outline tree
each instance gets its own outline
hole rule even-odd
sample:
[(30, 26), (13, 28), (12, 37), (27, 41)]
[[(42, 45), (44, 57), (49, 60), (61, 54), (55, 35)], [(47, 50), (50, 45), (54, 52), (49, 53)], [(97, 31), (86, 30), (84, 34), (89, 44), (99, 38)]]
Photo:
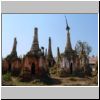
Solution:
[(75, 49), (78, 55), (79, 54), (82, 52), (83, 52), (87, 55), (85, 56), (88, 56), (92, 50), (91, 46), (88, 46), (90, 45), (86, 42), (83, 42), (79, 40), (80, 41), (77, 41), (75, 48)]

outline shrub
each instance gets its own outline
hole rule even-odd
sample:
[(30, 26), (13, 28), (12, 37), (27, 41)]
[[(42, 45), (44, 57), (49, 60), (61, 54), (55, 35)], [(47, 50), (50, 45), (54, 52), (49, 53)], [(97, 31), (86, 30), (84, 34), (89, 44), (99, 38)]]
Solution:
[(3, 75), (3, 80), (6, 81), (11, 81), (11, 74), (9, 73)]
[(56, 75), (56, 77), (58, 73), (58, 69), (57, 66), (53, 66), (55, 67), (50, 68), (50, 74)]
[(66, 77), (67, 76), (67, 72), (63, 69), (62, 69), (58, 71), (58, 75), (61, 77)]

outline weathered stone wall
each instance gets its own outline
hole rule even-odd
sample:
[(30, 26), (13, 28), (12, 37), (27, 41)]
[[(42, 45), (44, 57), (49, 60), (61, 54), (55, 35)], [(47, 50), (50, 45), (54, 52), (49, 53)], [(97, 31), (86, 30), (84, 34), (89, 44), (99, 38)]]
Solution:
[(2, 73), (7, 73), (9, 66), (9, 64), (7, 60), (5, 58), (2, 62)]
[(22, 67), (22, 63), (21, 60), (17, 59), (13, 61), (12, 60), (11, 67), (11, 71), (13, 75), (19, 75), (21, 71)]
[(33, 63), (35, 66), (35, 73), (38, 74), (39, 74), (39, 59), (34, 57), (29, 57), (27, 56), (23, 59), (25, 59), (23, 65), (23, 67), (27, 67), (31, 73), (31, 69)]

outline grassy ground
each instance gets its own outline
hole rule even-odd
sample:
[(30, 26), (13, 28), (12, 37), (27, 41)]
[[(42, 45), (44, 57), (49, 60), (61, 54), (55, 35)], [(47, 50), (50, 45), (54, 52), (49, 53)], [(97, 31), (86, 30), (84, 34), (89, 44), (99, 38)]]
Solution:
[[(64, 78), (56, 77), (54, 75), (54, 78), (58, 79), (61, 83), (57, 85), (64, 86), (96, 86), (97, 84), (97, 78), (95, 77), (87, 77), (83, 78), (77, 77), (68, 77)], [(53, 76), (52, 75), (52, 77), (53, 77)]]
[(3, 80), (3, 85), (7, 85), (18, 86), (48, 86), (46, 85), (53, 86), (97, 86), (98, 82), (97, 84), (97, 76), (91, 77), (84, 77), (84, 78), (69, 76), (71, 77), (64, 77), (64, 78), (53, 75), (54, 74), (51, 75), (52, 79), (50, 80), (50, 84), (46, 84), (46, 83), (39, 80), (40, 79), (35, 79), (29, 82), (21, 82), (19, 77), (10, 76), (10, 74), (6, 74), (9, 76), (3, 75), (2, 82)]

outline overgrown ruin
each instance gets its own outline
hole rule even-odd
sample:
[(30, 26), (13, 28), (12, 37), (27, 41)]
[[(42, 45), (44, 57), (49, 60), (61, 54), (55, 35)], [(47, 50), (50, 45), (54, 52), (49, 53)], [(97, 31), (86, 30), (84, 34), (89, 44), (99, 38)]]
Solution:
[(17, 40), (18, 39), (14, 38), (14, 42), (13, 47), (11, 52), (6, 58), (2, 59), (2, 73), (4, 74), (8, 72), (10, 72), (12, 76), (13, 75), (20, 77), (22, 81), (34, 80), (34, 76), (36, 78), (45, 79), (49, 77), (51, 77), (50, 74), (50, 69), (54, 67), (56, 64), (57, 68), (57, 70), (56, 68), (59, 77), (62, 76), (66, 77), (67, 76), (74, 75), (78, 76), (91, 75), (92, 71), (89, 66), (89, 60), (85, 53), (83, 49), (79, 55), (77, 54), (76, 50), (73, 49), (71, 44), (70, 33), (70, 28), (68, 24), (67, 20), (66, 18), (66, 23), (67, 39), (65, 49), (66, 50), (62, 53), (60, 53), (60, 49), (58, 46), (57, 51), (57, 58), (56, 62), (53, 56), (52, 49), (52, 44), (51, 37), (49, 37), (48, 44), (48, 51), (46, 48), (42, 47), (41, 48), (39, 47), (38, 34), (38, 29), (36, 26), (34, 29), (34, 35), (32, 44), (31, 48), (22, 58), (18, 57), (16, 47), (17, 49)]

